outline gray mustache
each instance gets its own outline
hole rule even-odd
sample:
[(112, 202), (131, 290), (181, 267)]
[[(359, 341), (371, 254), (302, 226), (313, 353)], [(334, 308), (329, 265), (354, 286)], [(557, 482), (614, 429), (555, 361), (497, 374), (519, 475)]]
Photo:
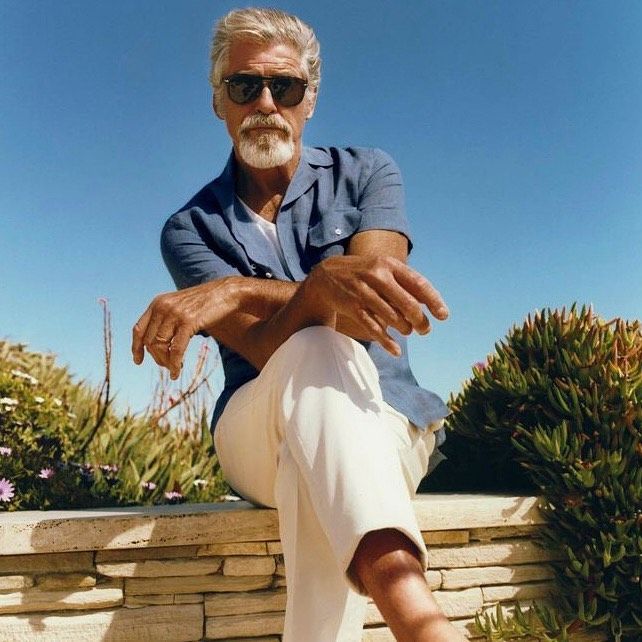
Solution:
[(243, 133), (250, 129), (258, 127), (266, 127), (275, 128), (289, 134), (291, 133), (291, 128), (286, 122), (279, 118), (278, 118), (256, 114), (255, 115), (249, 116), (242, 122), (240, 129), (240, 133)]

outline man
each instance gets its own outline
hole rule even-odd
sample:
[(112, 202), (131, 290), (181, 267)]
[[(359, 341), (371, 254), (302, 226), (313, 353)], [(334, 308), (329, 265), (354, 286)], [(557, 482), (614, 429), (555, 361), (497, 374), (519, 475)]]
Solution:
[(213, 111), (225, 122), (234, 147), (223, 173), (169, 219), (162, 232), (162, 255), (180, 291), (156, 296), (134, 328), (132, 349), (136, 363), (143, 361), (144, 349), (176, 379), (188, 341), (199, 331), (214, 337), (219, 344), (226, 380), (213, 416), (214, 442), (223, 472), (233, 488), (252, 503), (278, 508), (288, 588), (284, 641), (321, 642), (360, 640), (367, 594), (372, 596), (397, 639), (411, 642), (464, 640), (438, 609), (424, 578), (427, 553), (412, 510), (411, 497), (426, 470), (446, 408), (436, 396), (418, 387), (408, 365), (404, 335), (430, 331), (423, 305), (439, 320), (449, 315), (441, 296), (425, 278), (405, 265), (409, 247), (399, 172), (389, 157), (377, 149), (303, 148), (302, 133), (314, 110), (320, 78), (319, 45), (311, 29), (296, 17), (275, 10), (249, 9), (232, 12), (219, 21), (212, 46)]

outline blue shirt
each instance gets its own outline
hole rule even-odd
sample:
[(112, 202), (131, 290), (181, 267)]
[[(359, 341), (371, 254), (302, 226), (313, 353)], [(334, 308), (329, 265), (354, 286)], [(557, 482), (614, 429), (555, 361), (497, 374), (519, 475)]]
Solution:
[[(362, 148), (306, 148), (281, 204), (276, 220), (277, 233), (289, 271), (295, 281), (303, 280), (315, 264), (328, 257), (345, 253), (350, 238), (358, 232), (377, 229), (397, 231), (410, 238), (404, 207), (403, 186), (399, 170), (393, 160), (381, 150)], [(277, 255), (235, 196), (235, 159), (232, 153), (221, 175), (202, 189), (183, 207), (169, 218), (162, 231), (161, 248), (164, 260), (178, 288), (190, 287), (210, 280), (232, 275), (289, 280)], [(421, 429), (449, 414), (447, 407), (437, 395), (419, 386), (409, 367), (406, 339), (402, 334), (390, 330), (403, 351), (400, 357), (393, 357), (376, 342), (362, 342), (379, 371), (383, 399)], [(257, 376), (258, 371), (241, 356), (219, 342), (219, 347), (225, 379), (224, 388), (216, 404), (212, 421), (213, 431), (229, 398), (243, 384)], [(443, 443), (444, 432), (438, 432), (437, 444)]]

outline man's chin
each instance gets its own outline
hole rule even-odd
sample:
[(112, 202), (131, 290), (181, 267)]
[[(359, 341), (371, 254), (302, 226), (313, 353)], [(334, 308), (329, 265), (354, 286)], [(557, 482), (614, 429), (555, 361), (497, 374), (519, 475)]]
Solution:
[(286, 164), (291, 161), (294, 155), (294, 145), (281, 142), (277, 145), (264, 146), (259, 144), (242, 141), (238, 150), (240, 158), (248, 165), (256, 169), (269, 169), (278, 167)]

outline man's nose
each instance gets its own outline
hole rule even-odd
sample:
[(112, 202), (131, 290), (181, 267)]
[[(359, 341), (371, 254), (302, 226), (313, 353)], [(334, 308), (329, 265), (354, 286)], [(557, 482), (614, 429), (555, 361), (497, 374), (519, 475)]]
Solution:
[(262, 88), (261, 92), (256, 100), (256, 111), (265, 114), (270, 114), (275, 113), (278, 111), (269, 87), (267, 85)]

